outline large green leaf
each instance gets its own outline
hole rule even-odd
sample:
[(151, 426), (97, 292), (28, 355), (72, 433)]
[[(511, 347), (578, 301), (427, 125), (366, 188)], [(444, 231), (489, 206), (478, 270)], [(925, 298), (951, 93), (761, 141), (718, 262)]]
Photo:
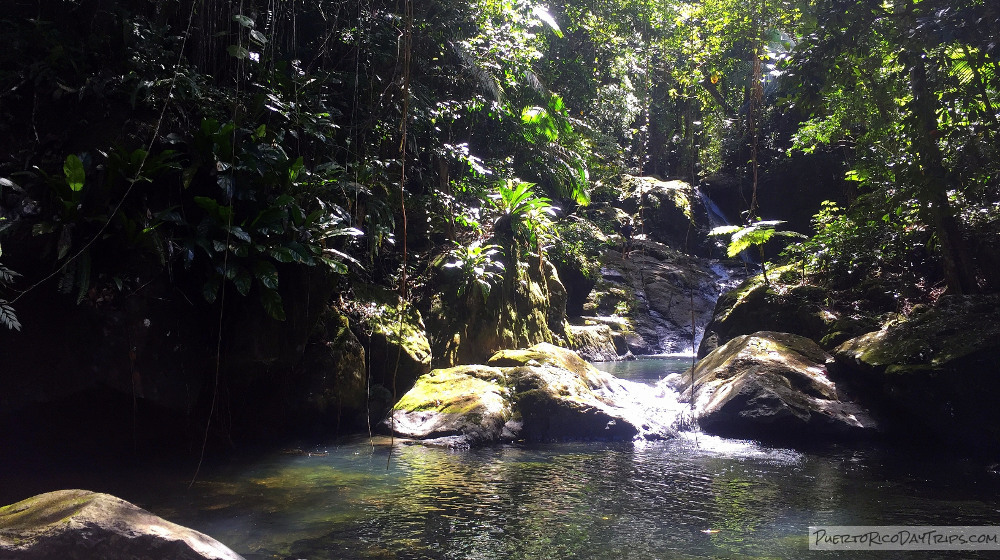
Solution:
[(278, 321), (284, 321), (286, 318), (285, 312), (280, 294), (276, 290), (263, 287), (260, 291), (260, 300), (262, 305), (269, 316)]
[(81, 159), (76, 154), (71, 154), (66, 157), (63, 168), (64, 174), (68, 185), (71, 190), (75, 192), (81, 191), (85, 182), (85, 170)]

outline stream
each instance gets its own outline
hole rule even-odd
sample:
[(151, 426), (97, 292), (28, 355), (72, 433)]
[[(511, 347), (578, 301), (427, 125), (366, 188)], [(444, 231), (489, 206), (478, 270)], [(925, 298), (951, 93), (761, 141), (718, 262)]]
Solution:
[[(647, 443), (562, 443), (498, 446), (461, 452), (391, 441), (384, 437), (360, 437), (304, 447), (304, 451), (259, 453), (245, 460), (206, 465), (191, 489), (181, 475), (150, 470), (121, 476), (88, 470), (84, 464), (46, 484), (90, 485), (88, 489), (111, 492), (172, 521), (200, 530), (223, 542), (248, 559), (546, 559), (873, 558), (862, 553), (807, 551), (809, 525), (996, 525), (1000, 519), (1000, 478), (973, 461), (913, 450), (823, 446), (805, 451), (766, 447), (753, 442), (688, 433), (671, 441)], [(623, 377), (650, 382), (688, 365), (690, 357), (599, 364)], [(986, 558), (991, 552), (877, 552), (877, 558)], [(6, 499), (19, 492), (7, 480), (1, 492)]]

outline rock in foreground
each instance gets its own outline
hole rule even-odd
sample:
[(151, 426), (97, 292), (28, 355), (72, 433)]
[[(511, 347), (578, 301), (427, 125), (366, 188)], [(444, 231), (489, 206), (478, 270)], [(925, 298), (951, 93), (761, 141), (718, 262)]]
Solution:
[(935, 306), (919, 306), (906, 318), (890, 324), (880, 330), (849, 340), (833, 351), (839, 371), (877, 398), (905, 423), (905, 436), (922, 439), (929, 433), (943, 441), (995, 455), (1000, 441), (1000, 410), (995, 399), (1000, 389), (1000, 297), (994, 296), (942, 296)]
[[(876, 424), (865, 409), (845, 397), (842, 390), (828, 377), (825, 362), (831, 357), (812, 341), (801, 336), (785, 333), (764, 331), (734, 338), (698, 362), (694, 370), (695, 386), (695, 406), (697, 421), (706, 432), (729, 437), (751, 438), (777, 442), (862, 436), (874, 432)], [(688, 372), (682, 380), (682, 392), (691, 392)]]
[(387, 424), (397, 435), (455, 447), (464, 447), (504, 441), (599, 440), (664, 439), (676, 435), (677, 425), (682, 422), (682, 407), (672, 396), (672, 392), (622, 380), (597, 370), (570, 350), (543, 343), (524, 350), (509, 350), (496, 353), (486, 365), (462, 366), (437, 370), (419, 378), (415, 386), (397, 404)]
[(243, 558), (211, 537), (165, 520), (114, 496), (82, 490), (61, 490), (43, 494), (0, 508), (0, 558), (7, 560), (32, 560), (36, 559), (85, 560), (107, 559), (124, 560), (239, 560)]

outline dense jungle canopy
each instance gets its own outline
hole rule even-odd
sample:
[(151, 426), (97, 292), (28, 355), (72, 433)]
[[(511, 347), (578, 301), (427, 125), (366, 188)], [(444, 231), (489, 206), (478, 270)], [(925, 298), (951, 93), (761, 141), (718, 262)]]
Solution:
[[(396, 298), (427, 309), (439, 291), (485, 298), (505, 271), (540, 266), (543, 258), (584, 275), (592, 274), (591, 239), (573, 217), (590, 203), (616, 199), (623, 175), (656, 176), (729, 192), (734, 247), (751, 247), (793, 230), (806, 237), (760, 254), (825, 284), (864, 297), (873, 285), (890, 294), (899, 310), (944, 293), (995, 292), (1000, 286), (1000, 46), (1000, 5), (989, 0), (701, 0), (591, 0), (542, 4), (527, 0), (399, 1), (256, 0), (10, 0), (0, 19), (0, 297), (1, 337), (17, 337), (25, 324), (59, 321), (24, 303), (29, 296), (68, 300), (90, 309), (127, 308), (132, 296), (156, 286), (205, 324), (222, 323), (223, 310), (232, 309), (229, 328), (256, 314), (307, 332), (313, 327), (295, 322), (302, 309), (331, 298), (356, 315), (378, 313), (369, 302)], [(767, 193), (792, 181), (811, 193), (801, 200)]]

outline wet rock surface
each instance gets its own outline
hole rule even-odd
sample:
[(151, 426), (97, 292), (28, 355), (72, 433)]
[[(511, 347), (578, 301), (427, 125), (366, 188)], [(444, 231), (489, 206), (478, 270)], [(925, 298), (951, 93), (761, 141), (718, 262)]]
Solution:
[(627, 326), (620, 331), (626, 342), (628, 351), (634, 354), (653, 354), (687, 352), (697, 347), (703, 333), (703, 325), (709, 322), (721, 291), (727, 288), (733, 271), (721, 262), (687, 255), (657, 242), (638, 240), (625, 259), (620, 253), (607, 252), (601, 275), (585, 306), (585, 311), (595, 315), (627, 318)]
[(486, 365), (460, 366), (443, 370), (435, 370), (419, 379), (414, 387), (397, 405), (386, 425), (398, 435), (453, 447), (466, 447), (502, 441), (606, 440), (659, 439), (674, 437), (678, 426), (684, 421), (683, 410), (671, 391), (618, 379), (594, 368), (572, 351), (543, 342), (526, 350), (507, 350), (496, 353)]
[(942, 296), (936, 304), (916, 306), (908, 316), (889, 323), (879, 330), (852, 339), (838, 346), (832, 353), (836, 360), (837, 373), (861, 387), (889, 411), (905, 420), (906, 428), (900, 436), (923, 440), (929, 436), (965, 448), (994, 453), (1000, 444), (1000, 409), (995, 402), (1000, 387), (1000, 295), (985, 296)]
[(218, 541), (204, 534), (170, 522), (115, 496), (83, 490), (60, 490), (40, 495), (0, 508), (0, 558), (7, 560), (83, 560), (104, 559), (127, 560), (243, 560), (240, 556)]
[[(830, 378), (825, 364), (831, 357), (810, 339), (793, 334), (763, 331), (734, 338), (705, 357), (694, 368), (694, 399), (697, 422), (706, 432), (730, 437), (751, 438), (783, 443), (835, 438), (853, 438), (874, 435), (879, 425), (867, 410), (846, 395), (844, 389)], [(672, 380), (682, 393), (691, 394), (690, 372)]]

